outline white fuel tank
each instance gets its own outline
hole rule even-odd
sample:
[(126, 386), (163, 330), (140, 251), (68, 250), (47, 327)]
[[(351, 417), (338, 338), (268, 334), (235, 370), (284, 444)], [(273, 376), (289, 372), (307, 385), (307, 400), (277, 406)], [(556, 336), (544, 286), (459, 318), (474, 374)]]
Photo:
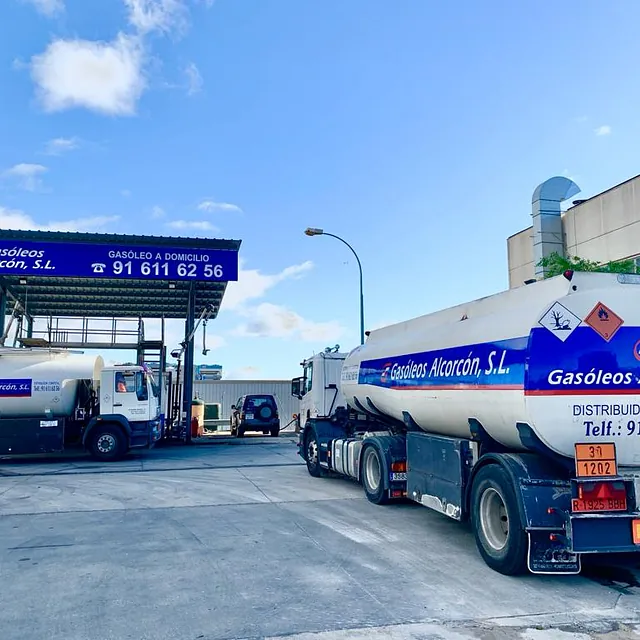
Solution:
[(458, 437), (470, 437), (469, 418), (476, 418), (495, 440), (514, 450), (523, 450), (516, 423), (527, 423), (548, 447), (562, 456), (573, 457), (575, 442), (615, 442), (619, 465), (640, 467), (640, 276), (577, 272), (528, 285), (373, 331), (364, 345), (350, 352), (342, 370), (341, 389), (348, 404), (356, 409), (375, 409), (400, 421), (406, 411), (422, 430)]
[(0, 350), (0, 418), (37, 417), (41, 416), (62, 417), (70, 416), (75, 408), (79, 380), (99, 380), (100, 373), (104, 366), (104, 360), (99, 356), (89, 356), (60, 351), (41, 349), (13, 349), (5, 348)]

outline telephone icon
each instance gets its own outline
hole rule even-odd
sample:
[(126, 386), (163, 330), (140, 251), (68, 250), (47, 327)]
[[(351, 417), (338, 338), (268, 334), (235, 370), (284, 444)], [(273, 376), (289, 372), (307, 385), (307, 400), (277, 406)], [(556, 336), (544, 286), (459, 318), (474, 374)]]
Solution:
[(104, 273), (104, 271), (106, 267), (106, 265), (102, 263), (94, 263), (90, 266), (92, 267), (94, 273), (99, 274)]

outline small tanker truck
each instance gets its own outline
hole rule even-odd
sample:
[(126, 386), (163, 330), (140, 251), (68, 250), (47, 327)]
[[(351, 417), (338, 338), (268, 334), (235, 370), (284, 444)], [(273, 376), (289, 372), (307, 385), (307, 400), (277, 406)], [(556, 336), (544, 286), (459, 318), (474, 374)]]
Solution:
[(113, 461), (121, 458), (132, 448), (151, 447), (160, 437), (158, 390), (147, 367), (133, 366), (105, 367), (102, 358), (53, 349), (0, 348), (0, 455), (14, 455), (59, 452), (74, 446), (84, 447), (96, 460)]
[[(300, 452), (312, 477), (336, 474), (360, 481), (369, 500), (376, 504), (407, 498), (457, 520), (470, 520), (481, 558), (493, 569), (507, 575), (522, 573), (580, 573), (582, 554), (640, 551), (640, 275), (567, 272), (561, 275), (370, 332), (365, 343), (347, 354), (320, 354), (303, 363), (305, 375), (292, 381), (292, 394), (301, 399)], [(331, 379), (333, 361), (344, 358), (339, 379)]]

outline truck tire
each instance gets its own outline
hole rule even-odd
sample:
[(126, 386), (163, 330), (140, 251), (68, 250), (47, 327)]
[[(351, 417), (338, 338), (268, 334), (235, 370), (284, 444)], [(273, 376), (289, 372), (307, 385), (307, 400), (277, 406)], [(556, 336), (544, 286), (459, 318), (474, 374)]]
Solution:
[(524, 573), (527, 569), (527, 536), (522, 523), (515, 491), (511, 480), (505, 470), (498, 465), (494, 464), (480, 469), (474, 480), (471, 498), (471, 513), (473, 530), (478, 549), (487, 566), (504, 575), (516, 575)]
[(362, 461), (362, 470), (361, 474), (364, 491), (367, 498), (370, 502), (379, 505), (385, 504), (389, 501), (388, 494), (384, 486), (384, 464), (381, 455), (376, 447), (372, 446), (368, 446), (364, 451)]
[(311, 476), (316, 478), (325, 477), (327, 474), (325, 470), (319, 465), (319, 445), (317, 435), (312, 428), (305, 438), (305, 459), (308, 471)]
[(280, 427), (278, 426), (276, 426), (272, 428), (270, 432), (271, 437), (278, 437), (280, 432)]
[(118, 426), (111, 424), (97, 426), (91, 431), (90, 438), (89, 449), (93, 458), (99, 461), (106, 462), (116, 461), (123, 457), (126, 452), (127, 446), (126, 437), (122, 430)]

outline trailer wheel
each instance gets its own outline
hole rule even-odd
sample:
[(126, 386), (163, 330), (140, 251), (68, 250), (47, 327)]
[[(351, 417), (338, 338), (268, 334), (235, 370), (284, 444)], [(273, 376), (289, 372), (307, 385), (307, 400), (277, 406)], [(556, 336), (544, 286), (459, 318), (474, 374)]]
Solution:
[(91, 434), (89, 449), (94, 459), (105, 462), (115, 461), (122, 458), (126, 451), (126, 440), (123, 431), (117, 426), (110, 424), (107, 424), (93, 428)]
[(371, 502), (375, 504), (380, 505), (387, 503), (389, 499), (384, 486), (384, 465), (380, 454), (377, 448), (373, 446), (369, 446), (364, 451), (362, 462), (362, 482), (366, 497)]
[(527, 539), (520, 515), (516, 495), (510, 479), (504, 469), (497, 465), (489, 465), (479, 470), (473, 485), (471, 511), (474, 534), (479, 552), (488, 566), (496, 571), (505, 575), (517, 575), (525, 572), (527, 565)]
[(305, 440), (305, 447), (304, 452), (308, 471), (311, 476), (318, 478), (326, 476), (325, 470), (320, 466), (319, 459), (319, 448), (317, 436), (313, 428), (306, 437)]

